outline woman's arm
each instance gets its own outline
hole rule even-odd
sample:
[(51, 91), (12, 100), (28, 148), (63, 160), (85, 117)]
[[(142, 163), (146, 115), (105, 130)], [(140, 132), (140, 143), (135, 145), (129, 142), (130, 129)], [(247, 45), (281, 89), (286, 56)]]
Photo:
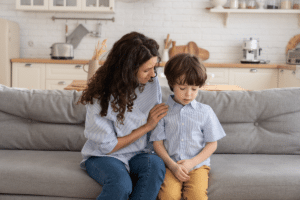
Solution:
[(181, 160), (176, 163), (180, 164), (184, 165), (187, 169), (189, 171), (195, 167), (197, 165), (201, 163), (207, 159), (214, 153), (217, 148), (217, 141), (213, 141), (215, 142), (207, 142), (205, 147), (203, 148), (201, 152), (194, 157), (190, 159), (186, 160)]
[(117, 144), (112, 151), (107, 154), (110, 154), (119, 150), (131, 144), (140, 138), (147, 133), (155, 128), (157, 124), (163, 117), (167, 115), (168, 107), (168, 106), (163, 103), (162, 104), (158, 104), (156, 105), (150, 110), (148, 118), (146, 124), (142, 126), (137, 129), (133, 130), (130, 134), (123, 137), (119, 137), (117, 138), (118, 142)]
[(155, 151), (159, 157), (163, 160), (166, 165), (172, 172), (177, 178), (179, 180), (183, 182), (187, 181), (190, 177), (187, 175), (188, 173), (187, 169), (183, 166), (173, 161), (168, 154), (163, 144), (163, 141), (161, 140), (159, 141), (153, 141), (153, 146)]

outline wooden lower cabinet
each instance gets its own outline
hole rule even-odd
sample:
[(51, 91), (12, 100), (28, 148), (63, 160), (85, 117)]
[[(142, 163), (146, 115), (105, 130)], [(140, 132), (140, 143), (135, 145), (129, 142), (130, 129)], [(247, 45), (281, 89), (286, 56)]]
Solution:
[(229, 68), (229, 85), (237, 85), (247, 90), (262, 90), (266, 89), (277, 88), (278, 86), (278, 69), (272, 69), (252, 68)]
[(12, 87), (24, 88), (33, 89), (45, 89), (45, 64), (27, 63), (13, 63), (12, 68)]
[(83, 69), (83, 65), (71, 64), (48, 64), (26, 63), (12, 63), (12, 87), (24, 88), (31, 89), (46, 89), (53, 90), (55, 89), (62, 90), (74, 80), (87, 80), (87, 73)]
[(291, 70), (287, 70), (279, 69), (279, 81), (278, 86), (279, 88), (290, 87), (300, 87), (300, 79), (296, 78), (295, 71)]

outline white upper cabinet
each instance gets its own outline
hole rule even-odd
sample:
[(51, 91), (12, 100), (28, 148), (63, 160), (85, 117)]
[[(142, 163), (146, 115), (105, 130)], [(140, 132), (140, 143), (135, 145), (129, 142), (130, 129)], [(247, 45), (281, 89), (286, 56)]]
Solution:
[(85, 11), (95, 11), (110, 12), (114, 12), (114, 0), (82, 0), (82, 10)]
[(48, 0), (16, 0), (16, 9), (19, 10), (48, 10)]
[(81, 11), (81, 1), (79, 0), (49, 0), (49, 10), (54, 11)]
[(97, 12), (114, 13), (114, 0), (16, 0), (16, 8), (17, 10), (38, 11), (60, 11), (64, 12), (68, 11), (89, 12)]

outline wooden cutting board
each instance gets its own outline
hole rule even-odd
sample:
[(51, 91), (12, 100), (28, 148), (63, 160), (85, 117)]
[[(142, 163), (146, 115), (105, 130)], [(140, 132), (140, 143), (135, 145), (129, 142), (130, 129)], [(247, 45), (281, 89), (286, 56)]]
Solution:
[(203, 61), (208, 59), (209, 57), (209, 52), (206, 50), (198, 47), (196, 43), (194, 42), (190, 42), (186, 45), (178, 46), (176, 46), (176, 41), (173, 41), (172, 44), (172, 48), (170, 48), (169, 53), (169, 58), (170, 58), (178, 54), (183, 53), (190, 53), (190, 54), (198, 56)]

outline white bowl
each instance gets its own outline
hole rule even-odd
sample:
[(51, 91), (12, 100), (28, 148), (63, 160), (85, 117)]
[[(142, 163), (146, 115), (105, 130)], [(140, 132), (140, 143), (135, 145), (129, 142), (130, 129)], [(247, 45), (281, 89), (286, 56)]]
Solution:
[(210, 0), (212, 4), (214, 7), (214, 9), (225, 9), (223, 7), (227, 2), (227, 0)]

